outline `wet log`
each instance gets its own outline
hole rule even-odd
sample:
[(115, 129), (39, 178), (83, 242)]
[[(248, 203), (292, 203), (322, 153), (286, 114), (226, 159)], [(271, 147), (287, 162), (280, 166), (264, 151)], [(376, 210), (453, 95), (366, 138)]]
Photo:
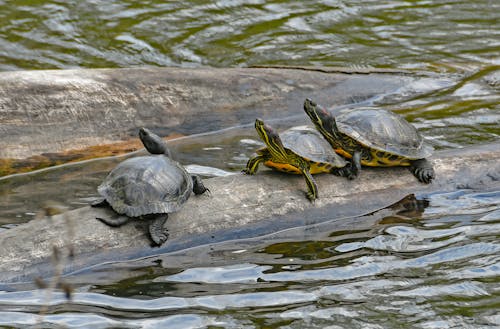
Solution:
[(306, 97), (311, 97), (323, 104), (346, 104), (393, 92), (414, 82), (420, 78), (386, 70), (363, 70), (361, 74), (343, 69), (298, 68), (294, 69), (274, 68), (233, 68), (225, 69), (203, 68), (194, 69), (180, 68), (130, 68), (125, 69), (56, 70), (4, 72), (0, 73), (0, 158), (22, 159), (46, 153), (60, 152), (108, 143), (114, 143), (136, 137), (138, 127), (145, 126), (163, 136), (201, 133), (252, 122), (256, 117), (277, 118), (302, 112), (301, 104)]
[(110, 211), (105, 209), (85, 207), (47, 218), (35, 220), (0, 233), (0, 283), (30, 281), (36, 276), (51, 276), (53, 269), (50, 261), (55, 246), (61, 247), (69, 240), (74, 256), (63, 269), (63, 273), (68, 274), (84, 270), (90, 271), (89, 266), (111, 261), (124, 261), (152, 255), (163, 254), (198, 246), (231, 240), (262, 236), (293, 227), (300, 227), (332, 220), (340, 226), (347, 218), (363, 215), (388, 206), (412, 193), (423, 197), (433, 192), (461, 189), (487, 190), (500, 188), (500, 143), (453, 150), (441, 151), (431, 158), (435, 167), (437, 179), (430, 185), (420, 184), (406, 168), (364, 168), (357, 180), (349, 181), (343, 178), (325, 174), (316, 176), (320, 197), (314, 204), (305, 199), (305, 182), (301, 177), (263, 170), (254, 176), (236, 175), (207, 179), (204, 184), (211, 190), (211, 195), (192, 196), (181, 211), (171, 215), (167, 223), (170, 233), (170, 239), (161, 247), (152, 248), (140, 221), (133, 221), (119, 228), (110, 228), (94, 218), (110, 215)]

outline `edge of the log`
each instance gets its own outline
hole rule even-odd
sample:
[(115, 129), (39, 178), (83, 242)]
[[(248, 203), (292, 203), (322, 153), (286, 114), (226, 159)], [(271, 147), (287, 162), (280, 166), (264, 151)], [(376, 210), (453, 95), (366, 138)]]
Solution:
[(90, 69), (0, 72), (0, 159), (23, 159), (47, 153), (59, 152), (122, 141), (135, 137), (137, 128), (143, 126), (154, 129), (160, 135), (188, 135), (216, 130), (251, 122), (257, 117), (275, 118), (302, 113), (302, 103), (306, 97), (312, 97), (322, 104), (337, 105), (363, 101), (378, 96), (387, 94), (409, 85), (419, 78), (395, 72), (389, 75), (376, 70), (369, 74), (349, 74), (314, 70), (273, 68), (166, 68)]
[(211, 196), (192, 196), (181, 211), (170, 215), (167, 225), (170, 231), (170, 239), (161, 248), (151, 248), (150, 243), (138, 220), (117, 228), (110, 228), (94, 218), (110, 215), (109, 210), (87, 207), (78, 209), (47, 219), (35, 220), (0, 233), (0, 243), (2, 250), (0, 257), (0, 282), (19, 282), (32, 280), (34, 275), (50, 276), (52, 269), (50, 261), (53, 246), (64, 246), (69, 226), (72, 231), (71, 243), (75, 257), (66, 267), (64, 273), (83, 270), (93, 265), (111, 261), (122, 261), (181, 250), (187, 248), (224, 241), (260, 236), (289, 228), (316, 224), (327, 220), (358, 216), (386, 207), (413, 193), (423, 195), (441, 191), (449, 191), (459, 189), (473, 189), (482, 190), (500, 187), (500, 143), (437, 152), (431, 159), (436, 171), (437, 180), (428, 185), (418, 183), (406, 168), (365, 168), (358, 179), (351, 181), (331, 175), (316, 175), (320, 196), (313, 205), (305, 197), (305, 184), (303, 178), (264, 170), (253, 176), (237, 175), (207, 179), (204, 184), (211, 190)]

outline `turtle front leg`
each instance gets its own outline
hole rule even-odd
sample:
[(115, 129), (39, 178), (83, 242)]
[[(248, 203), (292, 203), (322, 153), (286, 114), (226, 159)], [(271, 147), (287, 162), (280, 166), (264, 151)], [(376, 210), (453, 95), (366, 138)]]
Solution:
[(428, 160), (424, 159), (420, 159), (412, 161), (411, 162), (409, 170), (413, 173), (413, 174), (419, 181), (427, 184), (432, 182), (431, 181), (435, 178), (435, 173), (432, 165)]
[(209, 193), (210, 191), (210, 190), (204, 186), (202, 179), (197, 175), (191, 175), (191, 176), (193, 183), (193, 191), (195, 195), (199, 195), (204, 193), (208, 191)]
[(345, 177), (350, 180), (351, 180), (357, 177), (361, 168), (361, 152), (356, 151), (353, 155), (351, 161), (345, 166), (341, 168), (332, 168), (330, 172), (331, 173), (335, 175)]
[(349, 179), (353, 179), (357, 177), (361, 169), (361, 152), (359, 151), (355, 151), (351, 159), (350, 166), (350, 175), (346, 177)]
[(306, 183), (308, 187), (308, 191), (306, 193), (306, 197), (312, 202), (316, 199), (318, 198), (318, 190), (317, 185), (310, 172), (308, 168), (302, 168), (301, 171), (305, 179)]
[(162, 245), (165, 241), (166, 242), (169, 236), (168, 229), (163, 226), (166, 222), (168, 218), (168, 214), (160, 214), (151, 220), (151, 221), (149, 225), (149, 233), (152, 241), (158, 246)]
[(267, 160), (267, 157), (263, 155), (259, 155), (252, 158), (251, 157), (247, 163), (246, 167), (242, 172), (249, 175), (252, 175), (256, 173), (258, 169), (259, 164)]

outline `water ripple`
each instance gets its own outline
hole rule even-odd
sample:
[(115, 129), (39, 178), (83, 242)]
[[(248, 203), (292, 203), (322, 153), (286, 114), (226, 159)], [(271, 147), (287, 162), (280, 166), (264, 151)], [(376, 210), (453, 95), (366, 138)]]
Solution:
[[(95, 293), (75, 293), (70, 304), (78, 304), (82, 305), (100, 307), (104, 309), (113, 309), (125, 311), (142, 311), (146, 312), (165, 311), (192, 308), (199, 308), (215, 310), (222, 310), (230, 308), (263, 307), (269, 307), (274, 306), (308, 302), (316, 300), (319, 296), (314, 292), (308, 292), (288, 290), (280, 292), (264, 292), (215, 295), (189, 298), (171, 297), (165, 297), (147, 300), (142, 300), (109, 296)], [(0, 304), (7, 303), (10, 305), (26, 305), (39, 306), (47, 304), (53, 306), (66, 304), (67, 300), (64, 294), (60, 293), (54, 294), (49, 302), (45, 301), (45, 293), (38, 291), (27, 291), (23, 292), (0, 293)]]
[(48, 315), (41, 317), (28, 313), (6, 312), (0, 312), (0, 325), (13, 325), (32, 326), (41, 325), (83, 329), (88, 328), (88, 329), (123, 328), (139, 328), (143, 329), (164, 328), (205, 328), (209, 326), (225, 325), (225, 322), (218, 321), (212, 316), (204, 316), (193, 314), (187, 314), (162, 317), (157, 317), (152, 319), (132, 320), (117, 320), (110, 317), (92, 314), (71, 313)]
[(260, 281), (283, 282), (339, 281), (397, 272), (401, 269), (407, 269), (428, 267), (432, 265), (441, 264), (487, 255), (493, 255), (500, 251), (500, 245), (489, 243), (474, 243), (463, 246), (450, 247), (422, 256), (411, 259), (404, 260), (391, 256), (366, 256), (352, 260), (352, 264), (350, 265), (325, 269), (309, 270), (284, 271), (275, 273), (265, 273), (270, 268), (266, 266), (259, 266), (252, 264), (226, 267), (192, 268), (186, 270), (181, 273), (156, 279), (160, 281), (210, 283), (256, 282)]
[[(0, 69), (25, 68), (58, 68), (151, 65), (199, 65), (226, 66), (279, 63), (284, 62), (302, 64), (345, 65), (349, 63), (357, 65), (415, 67), (434, 70), (453, 70), (459, 61), (464, 64), (495, 65), (495, 46), (498, 35), (493, 25), (497, 17), (493, 14), (497, 6), (487, 1), (474, 2), (456, 1), (441, 4), (418, 1), (410, 4), (406, 2), (354, 1), (344, 2), (316, 1), (312, 3), (269, 1), (219, 1), (214, 3), (192, 2), (161, 3), (151, 2), (138, 5), (130, 1), (114, 0), (103, 3), (88, 0), (25, 4), (14, 7), (0, 2), (0, 18), (4, 23), (0, 31), (0, 43), (15, 42), (19, 47), (4, 48)], [(128, 48), (123, 36), (147, 46), (149, 53), (140, 46)], [(116, 56), (116, 52), (125, 52), (127, 57)]]
[[(43, 318), (43, 324), (85, 328), (104, 328), (108, 327), (141, 328), (166, 326), (170, 328), (218, 326), (227, 327), (251, 327), (252, 318), (273, 325), (289, 323), (292, 328), (340, 326), (338, 328), (404, 327), (411, 323), (414, 328), (478, 327), (493, 328), (499, 325), (498, 318), (492, 314), (498, 289), (496, 284), (500, 275), (500, 245), (497, 241), (500, 229), (498, 204), (500, 200), (498, 191), (479, 192), (463, 190), (450, 193), (437, 193), (427, 196), (426, 208), (416, 212), (414, 217), (387, 214), (358, 231), (338, 231), (328, 225), (331, 232), (323, 232), (315, 238), (311, 235), (284, 242), (277, 237), (236, 246), (234, 241), (227, 248), (203, 247), (191, 250), (185, 255), (162, 256), (162, 262), (143, 260), (139, 268), (110, 284), (76, 286), (71, 301), (66, 300), (65, 294), (56, 292), (48, 300), (44, 290), (0, 292), (0, 325), (23, 326), (33, 325), (42, 319), (36, 314), (41, 307), (48, 306), (48, 312)], [(111, 278), (119, 272), (110, 267), (101, 269), (98, 275)], [(196, 266), (193, 259), (200, 259), (209, 265)], [(394, 319), (389, 326), (382, 318)], [(126, 268), (138, 268), (128, 264)], [(95, 282), (90, 278), (83, 282)]]
[[(250, 243), (234, 253), (236, 241), (226, 250), (206, 246), (178, 257), (176, 262), (161, 261), (115, 272), (112, 267), (97, 274), (107, 278), (107, 284), (84, 278), (65, 278), (76, 282), (72, 301), (67, 301), (63, 293), (54, 293), (49, 301), (43, 291), (0, 292), (0, 326), (31, 327), (39, 321), (38, 312), (42, 306), (49, 306), (42, 323), (47, 327), (96, 328), (120, 327), (127, 328), (271, 327), (306, 328), (498, 328), (498, 279), (500, 275), (500, 210), (500, 191), (482, 192), (463, 190), (426, 196), (429, 205), (424, 212), (405, 217), (396, 215), (376, 220), (355, 231), (320, 232), (291, 240), (267, 240)], [(88, 1), (9, 2), (0, 0), (0, 70), (91, 67), (168, 66), (205, 66), (226, 67), (276, 64), (404, 68), (425, 73), (426, 77), (386, 97), (375, 99), (375, 103), (402, 114), (440, 149), (500, 140), (498, 42), (499, 3), (489, 1), (338, 1), (320, 0), (312, 2), (254, 1), (178, 2)], [(33, 175), (21, 179), (33, 181), (30, 185), (18, 181), (3, 185), (23, 197), (16, 199), (9, 194), (4, 200), (22, 220), (30, 220), (38, 206), (34, 201), (45, 197), (56, 185), (59, 196), (75, 195), (74, 205), (85, 203), (80, 196), (95, 193), (95, 185), (115, 163), (95, 163), (80, 171), (67, 168), (63, 175), (45, 171), (44, 178)], [(220, 171), (194, 165), (193, 170), (206, 175), (224, 175), (241, 167), (256, 147), (254, 130), (228, 142), (222, 139), (210, 141), (212, 148), (198, 148), (182, 163), (224, 164)], [(78, 185), (69, 177), (80, 178)]]

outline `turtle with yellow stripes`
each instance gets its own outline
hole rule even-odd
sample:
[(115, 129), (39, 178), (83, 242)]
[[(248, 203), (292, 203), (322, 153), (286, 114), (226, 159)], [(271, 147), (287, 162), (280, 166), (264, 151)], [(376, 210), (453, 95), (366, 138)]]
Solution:
[(259, 164), (263, 164), (279, 171), (295, 174), (302, 174), (304, 177), (308, 186), (307, 198), (312, 201), (318, 197), (318, 188), (311, 174), (325, 173), (329, 173), (350, 178), (354, 178), (357, 172), (357, 168), (353, 168), (348, 162), (334, 152), (328, 143), (313, 127), (305, 126), (300, 126), (291, 128), (279, 134), (272, 128), (260, 119), (256, 119), (255, 123), (255, 127), (260, 137), (267, 146), (257, 150), (257, 155), (249, 160), (246, 167), (243, 172), (251, 175), (257, 172)]
[(343, 112), (335, 117), (321, 106), (307, 98), (304, 103), (304, 109), (317, 129), (331, 145), (335, 152), (347, 158), (353, 158), (354, 167), (358, 168), (362, 165), (387, 167), (394, 166), (408, 166), (413, 175), (421, 182), (430, 183), (435, 177), (433, 166), (426, 158), (432, 154), (433, 146), (427, 145), (417, 129), (401, 116), (391, 111), (375, 108), (358, 108)]

